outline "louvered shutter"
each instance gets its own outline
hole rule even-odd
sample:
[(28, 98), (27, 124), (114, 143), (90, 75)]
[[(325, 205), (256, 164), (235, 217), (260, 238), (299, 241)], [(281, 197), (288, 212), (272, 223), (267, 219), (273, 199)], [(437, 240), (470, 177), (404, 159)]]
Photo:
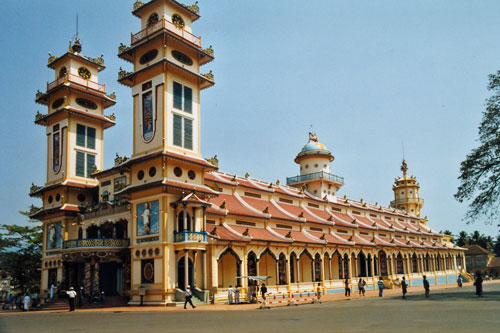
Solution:
[(184, 87), (184, 111), (190, 113), (192, 113), (192, 89), (188, 87)]
[(77, 132), (76, 145), (80, 146), (85, 147), (85, 141), (86, 131), (86, 127), (83, 125), (77, 124)]
[(173, 115), (174, 119), (173, 124), (173, 141), (174, 145), (181, 146), (182, 146), (182, 117), (178, 115)]
[(87, 127), (87, 148), (94, 149), (95, 149), (95, 144), (96, 130), (95, 128)]
[(85, 176), (85, 154), (82, 152), (76, 152), (76, 176), (83, 177)]
[(91, 178), (91, 174), (94, 170), (95, 166), (95, 155), (89, 154), (87, 154), (87, 173), (86, 177), (89, 178)]
[(182, 95), (183, 89), (182, 85), (176, 82), (173, 82), (174, 100), (173, 105), (174, 103), (174, 107), (180, 110), (184, 109), (182, 107)]
[(192, 124), (192, 120), (185, 118), (184, 119), (184, 148), (193, 150), (193, 141)]

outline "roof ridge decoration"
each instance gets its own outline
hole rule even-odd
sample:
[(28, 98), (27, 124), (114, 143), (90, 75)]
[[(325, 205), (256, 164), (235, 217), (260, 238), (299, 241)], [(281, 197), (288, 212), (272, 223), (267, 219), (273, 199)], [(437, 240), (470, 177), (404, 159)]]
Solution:
[(234, 195), (233, 195), (241, 205), (253, 212), (263, 217), (267, 218), (271, 218), (271, 214), (262, 212), (255, 208), (249, 204), (244, 200), (241, 197), (238, 193), (239, 192), (234, 192)]
[(248, 230), (249, 230), (247, 226), (247, 230), (246, 228), (247, 235), (245, 235), (242, 233), (240, 233), (233, 229), (225, 222), (223, 222), (222, 226), (231, 233), (235, 236), (248, 240), (252, 240), (252, 237), (249, 235)]
[(213, 230), (209, 233), (209, 235), (215, 238), (218, 238), (219, 240), (220, 237), (217, 232), (217, 226), (215, 226)]
[(270, 199), (271, 204), (278, 210), (285, 215), (292, 219), (303, 222), (306, 222), (306, 219), (302, 217), (298, 216), (296, 216), (290, 213), (283, 208), (277, 203), (276, 203), (274, 199)]
[[(270, 186), (263, 186), (257, 183), (261, 181), (252, 178), (248, 178), (247, 181), (254, 186), (259, 189), (267, 192), (271, 191), (269, 189), (271, 188), (272, 190), (272, 184), (271, 182)], [(274, 190), (273, 191), (274, 193)]]
[(302, 229), (301, 231), (306, 237), (311, 239), (312, 240), (322, 242), (322, 243), (326, 244), (329, 243), (325, 240), (323, 240), (314, 236), (307, 231), (308, 230)]
[(335, 219), (341, 223), (344, 223), (349, 224), (349, 222), (347, 221), (345, 221), (341, 219), (338, 217), (327, 208), (326, 209), (326, 210), (330, 215), (333, 219)]
[(347, 242), (345, 241), (352, 243), (351, 245), (354, 245), (354, 242), (347, 240), (341, 237), (334, 232), (332, 231), (330, 231), (330, 235), (331, 235), (335, 238), (343, 242)]
[(280, 234), (271, 228), (272, 227), (266, 226), (266, 228), (265, 229), (273, 235), (278, 238), (288, 242), (293, 241), (293, 239), (291, 235), (291, 231), (289, 231), (287, 235), (284, 236)]
[(328, 220), (326, 220), (323, 218), (322, 218), (315, 214), (305, 206), (303, 205), (299, 206), (306, 212), (314, 218), (315, 218), (323, 222), (331, 222), (331, 224), (335, 225), (335, 224), (331, 219), (331, 215)]

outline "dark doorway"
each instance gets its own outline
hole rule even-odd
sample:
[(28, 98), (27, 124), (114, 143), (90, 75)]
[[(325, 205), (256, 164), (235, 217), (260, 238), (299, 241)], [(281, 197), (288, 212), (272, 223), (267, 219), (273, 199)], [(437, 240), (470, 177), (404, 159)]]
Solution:
[[(177, 268), (178, 276), (178, 288), (182, 290), (185, 290), (185, 283), (184, 279), (185, 273), (185, 260), (183, 256), (178, 262)], [(193, 275), (193, 264), (190, 258), (188, 260), (188, 283), (191, 287), (192, 288), (194, 287), (193, 282), (194, 282)]]
[(99, 263), (99, 290), (104, 292), (106, 296), (113, 296), (117, 295), (118, 286), (117, 283), (117, 279), (118, 263), (114, 262), (108, 262), (104, 263)]
[(359, 259), (360, 268), (359, 273), (359, 277), (367, 277), (367, 260), (364, 254), (360, 252)]

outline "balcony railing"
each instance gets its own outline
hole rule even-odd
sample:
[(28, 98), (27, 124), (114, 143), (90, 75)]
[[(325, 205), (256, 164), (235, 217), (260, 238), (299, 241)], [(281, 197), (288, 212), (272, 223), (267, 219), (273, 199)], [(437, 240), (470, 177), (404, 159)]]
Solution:
[(59, 78), (52, 82), (48, 83), (47, 84), (47, 91), (49, 91), (54, 88), (66, 82), (67, 81), (72, 82), (85, 87), (98, 91), (104, 94), (106, 90), (104, 85), (88, 80), (86, 80), (76, 75), (71, 74), (67, 74), (66, 76)]
[(63, 242), (63, 249), (87, 248), (99, 248), (106, 247), (121, 248), (125, 248), (129, 246), (129, 239), (124, 239), (102, 238), (95, 239), (78, 239), (68, 240)]
[(165, 29), (181, 37), (185, 40), (198, 47), (201, 47), (201, 37), (196, 36), (189, 32), (184, 29), (178, 27), (165, 19), (163, 19), (150, 26), (142, 30), (135, 34), (131, 34), (131, 46), (144, 38), (145, 38), (153, 34), (162, 29)]
[(287, 185), (290, 184), (301, 182), (318, 179), (324, 179), (333, 181), (337, 183), (344, 184), (344, 178), (339, 176), (334, 175), (326, 172), (320, 171), (322, 172), (318, 172), (294, 177), (287, 177)]
[(104, 209), (98, 209), (89, 210), (84, 213), (86, 219), (98, 217), (105, 216), (130, 210), (130, 204), (126, 203), (127, 204), (118, 205), (114, 205)]
[(206, 232), (185, 231), (180, 231), (182, 232), (175, 232), (174, 235), (174, 241), (175, 243), (186, 242), (192, 242), (196, 243), (201, 242), (206, 242), (207, 240), (207, 236)]

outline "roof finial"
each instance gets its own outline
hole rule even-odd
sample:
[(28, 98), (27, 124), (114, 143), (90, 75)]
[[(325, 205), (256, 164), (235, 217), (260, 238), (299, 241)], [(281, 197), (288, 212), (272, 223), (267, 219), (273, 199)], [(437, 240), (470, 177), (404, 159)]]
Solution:
[(401, 171), (403, 172), (403, 177), (405, 178), (407, 177), (407, 173), (408, 167), (406, 161), (403, 159), (401, 167)]
[(318, 140), (316, 134), (312, 132), (309, 132), (309, 141), (318, 142)]

